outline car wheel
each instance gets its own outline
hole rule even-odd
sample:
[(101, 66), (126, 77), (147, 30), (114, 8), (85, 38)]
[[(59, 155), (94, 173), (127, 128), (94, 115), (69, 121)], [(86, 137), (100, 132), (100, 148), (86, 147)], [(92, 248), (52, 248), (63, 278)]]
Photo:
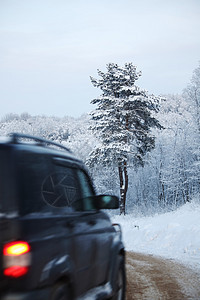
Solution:
[(59, 283), (54, 286), (51, 294), (51, 298), (49, 299), (54, 300), (71, 300), (70, 294), (70, 290), (68, 285), (63, 283)]
[(110, 300), (125, 300), (125, 295), (126, 283), (125, 270), (123, 260), (122, 260), (119, 267), (117, 275), (116, 282), (115, 286), (114, 295)]

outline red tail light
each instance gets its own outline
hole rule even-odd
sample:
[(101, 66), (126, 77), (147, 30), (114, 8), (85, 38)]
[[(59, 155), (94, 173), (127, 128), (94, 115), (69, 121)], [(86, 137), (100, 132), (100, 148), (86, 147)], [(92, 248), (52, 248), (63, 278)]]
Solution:
[(4, 274), (5, 276), (17, 278), (22, 276), (26, 274), (28, 271), (28, 267), (17, 266), (13, 266), (8, 268), (7, 267), (4, 271)]
[(21, 255), (30, 251), (30, 247), (28, 243), (23, 241), (16, 241), (18, 242), (13, 242), (9, 243), (4, 246), (3, 253), (4, 255), (13, 256)]
[(30, 247), (28, 243), (24, 241), (15, 241), (4, 245), (3, 252), (4, 271), (4, 275), (7, 276), (16, 278), (24, 275), (28, 272), (28, 268), (30, 264), (31, 257), (30, 256)]

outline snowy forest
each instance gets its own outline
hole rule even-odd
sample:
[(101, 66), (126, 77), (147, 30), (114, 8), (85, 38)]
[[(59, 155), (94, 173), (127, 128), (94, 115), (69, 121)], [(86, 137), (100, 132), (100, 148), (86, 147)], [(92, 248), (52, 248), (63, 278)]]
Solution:
[[(135, 81), (141, 76), (133, 67), (134, 76), (133, 80), (125, 74), (124, 79), (130, 79), (117, 94), (112, 95), (107, 93), (103, 89), (103, 96), (91, 101), (94, 105), (94, 111), (77, 118), (66, 116), (62, 118), (51, 116), (31, 116), (27, 111), (20, 115), (14, 114), (7, 114), (0, 120), (0, 135), (4, 136), (14, 132), (24, 133), (52, 140), (63, 144), (71, 149), (76, 156), (85, 162), (94, 181), (97, 193), (118, 195), (122, 199), (124, 195), (124, 183), (120, 183), (119, 176), (120, 172), (128, 173), (128, 187), (126, 191), (126, 213), (140, 212), (146, 215), (157, 212), (172, 210), (192, 200), (200, 191), (200, 70), (200, 64), (194, 71), (190, 81), (181, 94), (174, 95), (169, 94), (158, 97), (151, 95), (135, 86)], [(125, 127), (117, 127), (117, 136), (121, 138), (126, 128), (126, 136), (121, 143), (122, 148), (117, 150), (123, 158), (117, 168), (114, 160), (109, 164), (109, 155), (113, 156), (113, 152), (109, 149), (116, 146), (115, 139), (110, 143), (101, 128), (111, 128), (111, 123), (107, 123), (108, 112), (102, 119), (99, 113), (104, 109), (98, 105), (105, 95), (107, 105), (114, 105), (120, 120), (121, 116), (127, 116), (125, 112), (128, 99), (132, 101), (129, 106), (134, 114), (135, 99), (142, 110), (145, 98), (147, 114), (141, 115), (140, 126), (146, 130), (141, 140), (134, 130), (138, 124), (134, 123), (131, 115), (124, 117)], [(102, 81), (95, 80), (92, 76), (91, 80), (93, 85), (102, 90)], [(102, 157), (102, 139), (107, 148)], [(98, 75), (105, 79), (105, 73), (99, 71)], [(140, 149), (138, 142), (143, 143)], [(143, 102), (138, 103), (142, 96)], [(150, 121), (144, 119), (147, 115)], [(125, 102), (122, 106), (122, 98)], [(140, 150), (144, 149), (144, 143), (146, 151)], [(99, 126), (100, 131), (96, 130)], [(148, 138), (148, 146), (146, 140)]]

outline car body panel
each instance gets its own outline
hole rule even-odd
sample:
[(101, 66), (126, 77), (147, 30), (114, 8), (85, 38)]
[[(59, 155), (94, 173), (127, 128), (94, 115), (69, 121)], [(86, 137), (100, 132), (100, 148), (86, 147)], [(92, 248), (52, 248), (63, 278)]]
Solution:
[[(84, 164), (68, 152), (55, 150), (48, 147), (35, 144), (20, 143), (14, 142), (0, 142), (0, 175), (2, 179), (0, 183), (0, 296), (4, 300), (16, 299), (23, 300), (35, 299), (34, 294), (39, 300), (41, 295), (50, 300), (51, 288), (59, 281), (69, 283), (73, 293), (73, 299), (78, 299), (91, 290), (109, 285), (114, 286), (113, 280), (116, 276), (119, 258), (124, 255), (124, 247), (120, 235), (112, 225), (110, 219), (106, 213), (98, 208), (98, 201), (101, 200), (101, 196), (96, 197), (95, 189)], [(3, 246), (8, 242), (17, 240), (29, 242), (30, 250), (30, 263), (27, 274), (18, 278), (12, 278), (4, 276), (3, 271), (4, 267)]]

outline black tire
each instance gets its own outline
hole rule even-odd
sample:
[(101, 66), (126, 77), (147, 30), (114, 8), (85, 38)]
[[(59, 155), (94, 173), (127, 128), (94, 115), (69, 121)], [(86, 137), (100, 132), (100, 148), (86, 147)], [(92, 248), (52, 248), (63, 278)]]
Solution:
[(70, 290), (68, 285), (63, 283), (57, 283), (53, 288), (51, 295), (51, 300), (71, 300), (70, 294)]
[(109, 300), (125, 300), (126, 282), (125, 268), (124, 264), (124, 260), (122, 259), (121, 259), (117, 275), (116, 280), (114, 291), (114, 296)]

